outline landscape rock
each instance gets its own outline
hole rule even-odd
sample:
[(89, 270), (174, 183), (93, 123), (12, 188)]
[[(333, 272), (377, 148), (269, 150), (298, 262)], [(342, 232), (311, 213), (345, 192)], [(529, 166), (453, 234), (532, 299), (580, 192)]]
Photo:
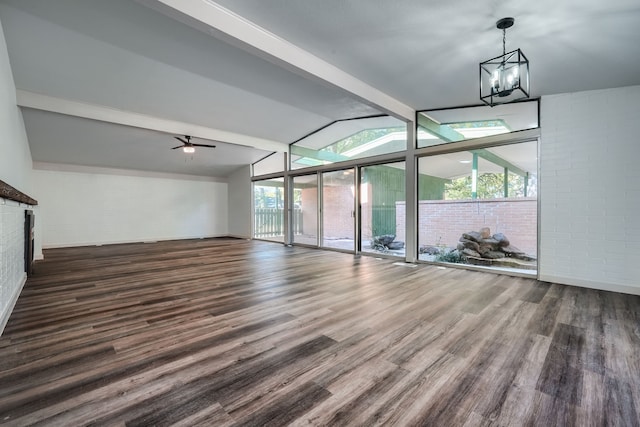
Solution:
[(481, 237), (484, 239), (487, 239), (491, 237), (491, 232), (489, 227), (482, 227), (480, 230)]
[(483, 258), (496, 259), (504, 258), (505, 256), (506, 255), (502, 252), (498, 251), (490, 251), (483, 254)]
[(510, 245), (510, 242), (506, 236), (502, 233), (497, 233), (493, 235), (493, 239), (494, 239), (500, 243), (498, 244), (502, 247), (506, 247)]
[(461, 253), (467, 257), (474, 257), (479, 258), (481, 257), (479, 253), (472, 249), (466, 248), (461, 251)]
[(405, 243), (401, 241), (392, 241), (386, 245), (389, 250), (399, 250), (404, 248)]
[(493, 260), (480, 257), (473, 257), (467, 256), (467, 262), (470, 264), (484, 266), (490, 266), (492, 265), (492, 261)]
[(484, 244), (493, 246), (498, 247), (499, 243), (499, 241), (495, 239), (491, 238), (483, 238), (481, 243)]
[(465, 248), (469, 248), (475, 250), (473, 251), (478, 251), (479, 245), (478, 243), (472, 240), (466, 239), (464, 237), (460, 237), (459, 242), (460, 242), (458, 246), (460, 246), (460, 244)]
[(501, 250), (507, 254), (518, 254), (516, 255), (524, 254), (524, 252), (512, 245), (508, 245), (510, 246), (502, 247)]
[(477, 250), (481, 255), (483, 255), (493, 250), (493, 249), (492, 245), (484, 244), (480, 244)]
[[(469, 263), (477, 265), (498, 265), (497, 263), (503, 263), (499, 265), (512, 264), (521, 265), (527, 265), (526, 262), (536, 261), (535, 257), (526, 254), (518, 248), (512, 245), (507, 237), (502, 233), (497, 233), (492, 236), (489, 227), (482, 227), (479, 232), (471, 231), (462, 234), (457, 245), (457, 249), (467, 258)], [(522, 260), (526, 263), (519, 264)]]
[(536, 261), (537, 259), (538, 258), (522, 253), (518, 253), (510, 255), (512, 258), (516, 258), (525, 261)]
[(439, 248), (435, 246), (424, 246), (419, 249), (419, 252), (422, 254), (432, 255), (436, 255), (440, 253), (441, 252)]
[(373, 241), (374, 239), (374, 243), (386, 246), (392, 242), (393, 242), (396, 236), (387, 234), (387, 235), (374, 236)]
[(468, 240), (471, 240), (479, 243), (482, 239), (482, 237), (480, 233), (474, 231), (470, 231), (470, 232), (462, 234), (462, 237)]

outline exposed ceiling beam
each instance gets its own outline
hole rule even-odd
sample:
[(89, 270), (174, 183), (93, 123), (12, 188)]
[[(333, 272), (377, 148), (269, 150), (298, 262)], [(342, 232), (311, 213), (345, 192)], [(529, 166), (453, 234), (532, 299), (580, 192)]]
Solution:
[(449, 126), (440, 124), (440, 123), (432, 119), (424, 114), (418, 114), (418, 126), (422, 127), (426, 131), (436, 137), (446, 142), (456, 142), (461, 141), (465, 139), (463, 135), (453, 129)]
[(53, 97), (23, 90), (16, 90), (17, 104), (18, 106), (112, 123), (157, 131), (174, 135), (189, 135), (200, 138), (256, 148), (261, 150), (287, 152), (288, 144), (266, 139), (226, 131), (189, 123), (156, 117), (108, 107)]
[(359, 100), (384, 112), (403, 120), (411, 121), (415, 120), (415, 110), (411, 107), (334, 66), (225, 8), (210, 0), (135, 0), (141, 3), (184, 23), (245, 50), (297, 74), (330, 85), (346, 92)]

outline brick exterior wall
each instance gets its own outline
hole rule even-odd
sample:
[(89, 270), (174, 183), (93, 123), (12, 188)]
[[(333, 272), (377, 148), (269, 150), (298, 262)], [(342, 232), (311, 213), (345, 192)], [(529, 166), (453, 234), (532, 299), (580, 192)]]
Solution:
[(337, 186), (335, 187), (329, 186), (324, 188), (323, 193), (323, 203), (325, 208), (325, 212), (323, 216), (323, 234), (327, 239), (342, 238), (354, 239), (354, 195), (350, 187)]
[[(427, 245), (443, 244), (451, 247), (455, 247), (462, 233), (470, 231), (478, 231), (483, 227), (489, 227), (492, 233), (503, 233), (509, 238), (512, 244), (531, 255), (537, 255), (537, 198), (514, 198), (512, 199), (473, 200), (451, 201), (447, 200), (419, 201), (419, 224), (418, 241), (420, 246)], [(406, 207), (404, 202), (396, 202), (397, 240), (405, 240), (405, 211)]]
[[(337, 186), (339, 187), (325, 187), (323, 191), (323, 200), (325, 208), (325, 213), (323, 220), (324, 235), (329, 239), (342, 238), (354, 238), (353, 234), (354, 220), (353, 216), (354, 207), (353, 194), (350, 188)], [(316, 236), (317, 218), (317, 189), (313, 188), (306, 188), (301, 193), (301, 199), (303, 230), (303, 235)]]

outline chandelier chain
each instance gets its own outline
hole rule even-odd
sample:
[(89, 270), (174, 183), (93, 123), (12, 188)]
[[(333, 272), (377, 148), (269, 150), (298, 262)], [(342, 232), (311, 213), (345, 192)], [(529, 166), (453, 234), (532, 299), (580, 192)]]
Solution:
[(506, 28), (503, 28), (503, 57), (506, 53)]

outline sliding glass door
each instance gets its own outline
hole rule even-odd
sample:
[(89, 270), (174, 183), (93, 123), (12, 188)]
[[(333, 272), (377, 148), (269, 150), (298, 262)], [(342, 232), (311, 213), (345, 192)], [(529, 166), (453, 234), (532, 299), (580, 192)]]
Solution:
[(318, 186), (317, 182), (318, 176), (316, 173), (307, 175), (293, 177), (293, 191), (294, 195), (293, 206), (293, 210), (294, 214), (291, 221), (293, 232), (293, 243), (318, 246), (318, 221), (319, 215)]
[(355, 192), (354, 169), (348, 169), (322, 173), (322, 247), (346, 250), (351, 251), (355, 251)]
[(254, 238), (280, 242), (284, 242), (284, 178), (276, 178), (274, 179), (253, 182), (254, 206)]
[(363, 253), (384, 254), (405, 257), (405, 224), (406, 208), (405, 177), (405, 162), (397, 162), (378, 165), (361, 167), (360, 199), (361, 213), (361, 247)]

